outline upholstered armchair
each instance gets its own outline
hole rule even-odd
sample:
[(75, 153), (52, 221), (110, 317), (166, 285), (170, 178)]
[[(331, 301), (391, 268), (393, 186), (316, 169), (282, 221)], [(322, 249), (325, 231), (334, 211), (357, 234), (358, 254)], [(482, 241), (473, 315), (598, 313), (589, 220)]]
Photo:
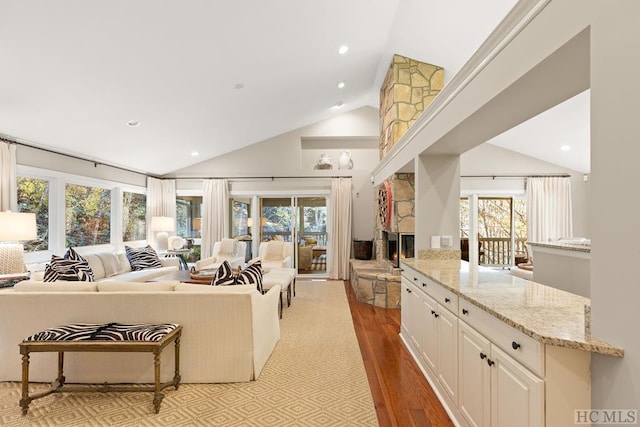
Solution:
[(228, 239), (226, 238), (221, 241), (214, 243), (213, 252), (212, 256), (196, 262), (196, 270), (211, 269), (219, 267), (224, 261), (228, 261), (230, 265), (235, 270), (245, 262), (246, 242), (233, 239)]
[(263, 270), (268, 271), (272, 268), (292, 268), (293, 243), (275, 240), (260, 243), (259, 256), (251, 260), (251, 263), (260, 259)]

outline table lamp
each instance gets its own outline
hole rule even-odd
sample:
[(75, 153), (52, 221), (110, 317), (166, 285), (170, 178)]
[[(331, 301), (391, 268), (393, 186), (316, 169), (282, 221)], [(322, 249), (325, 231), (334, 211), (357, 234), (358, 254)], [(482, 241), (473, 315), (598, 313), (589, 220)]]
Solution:
[(33, 213), (20, 213), (7, 211), (5, 212), (0, 212), (0, 242), (4, 242), (0, 246), (0, 275), (13, 275), (26, 273), (26, 269), (24, 261), (24, 249), (23, 244), (18, 242), (37, 239), (37, 234), (36, 215)]
[(168, 251), (168, 243), (169, 231), (174, 231), (175, 227), (175, 221), (173, 217), (163, 217), (160, 216), (156, 217), (152, 217), (151, 224), (151, 231), (157, 232), (156, 237), (156, 251)]

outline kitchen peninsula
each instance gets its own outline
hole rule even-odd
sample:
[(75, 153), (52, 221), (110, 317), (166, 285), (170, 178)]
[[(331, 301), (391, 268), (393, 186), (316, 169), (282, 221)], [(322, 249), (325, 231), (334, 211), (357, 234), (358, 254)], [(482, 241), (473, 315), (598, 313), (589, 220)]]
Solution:
[(533, 276), (533, 281), (586, 297), (590, 297), (590, 263), (591, 257), (590, 240), (584, 239), (568, 239), (549, 243), (527, 242), (534, 263)]
[(461, 425), (490, 425), (564, 426), (573, 424), (574, 409), (591, 408), (590, 370), (591, 352), (620, 358), (625, 354), (623, 349), (591, 337), (589, 323), (590, 299), (510, 275), (504, 272), (476, 266), (457, 260), (410, 259), (403, 261), (402, 286), (401, 337), (452, 417)]

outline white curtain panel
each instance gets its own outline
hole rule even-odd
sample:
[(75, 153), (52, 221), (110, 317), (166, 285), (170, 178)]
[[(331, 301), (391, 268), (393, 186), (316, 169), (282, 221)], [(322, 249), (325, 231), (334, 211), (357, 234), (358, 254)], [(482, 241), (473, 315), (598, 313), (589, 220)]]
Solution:
[(147, 182), (146, 207), (147, 207), (146, 217), (147, 231), (147, 241), (153, 246), (155, 246), (156, 237), (154, 233), (151, 229), (151, 218), (155, 216), (171, 217), (175, 219), (176, 215), (176, 184), (175, 180), (164, 180), (148, 177)]
[(17, 192), (16, 169), (16, 145), (4, 141), (0, 141), (0, 211), (5, 211), (9, 210), (13, 211), (17, 211)]
[(203, 195), (202, 226), (201, 259), (209, 257), (213, 255), (213, 246), (215, 242), (220, 241), (228, 235), (229, 214), (228, 183), (227, 179), (210, 179), (203, 182)]
[(349, 280), (349, 265), (351, 250), (352, 201), (352, 182), (351, 178), (333, 178), (331, 185), (331, 198), (332, 224), (329, 236), (330, 240), (331, 270), (329, 274), (331, 279), (338, 280)]
[(572, 222), (571, 185), (569, 177), (537, 177), (527, 179), (527, 237), (529, 241), (543, 243), (560, 239), (573, 237)]

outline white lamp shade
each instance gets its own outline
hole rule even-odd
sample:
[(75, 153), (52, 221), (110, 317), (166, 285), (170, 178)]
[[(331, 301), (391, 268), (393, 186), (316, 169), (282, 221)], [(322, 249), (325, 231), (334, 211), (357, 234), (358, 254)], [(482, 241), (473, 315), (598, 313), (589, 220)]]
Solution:
[(37, 239), (37, 232), (36, 217), (35, 213), (26, 213), (8, 212), (0, 212), (0, 241), (20, 241), (33, 240)]
[(151, 231), (174, 231), (175, 227), (175, 221), (173, 217), (152, 217), (151, 224)]

